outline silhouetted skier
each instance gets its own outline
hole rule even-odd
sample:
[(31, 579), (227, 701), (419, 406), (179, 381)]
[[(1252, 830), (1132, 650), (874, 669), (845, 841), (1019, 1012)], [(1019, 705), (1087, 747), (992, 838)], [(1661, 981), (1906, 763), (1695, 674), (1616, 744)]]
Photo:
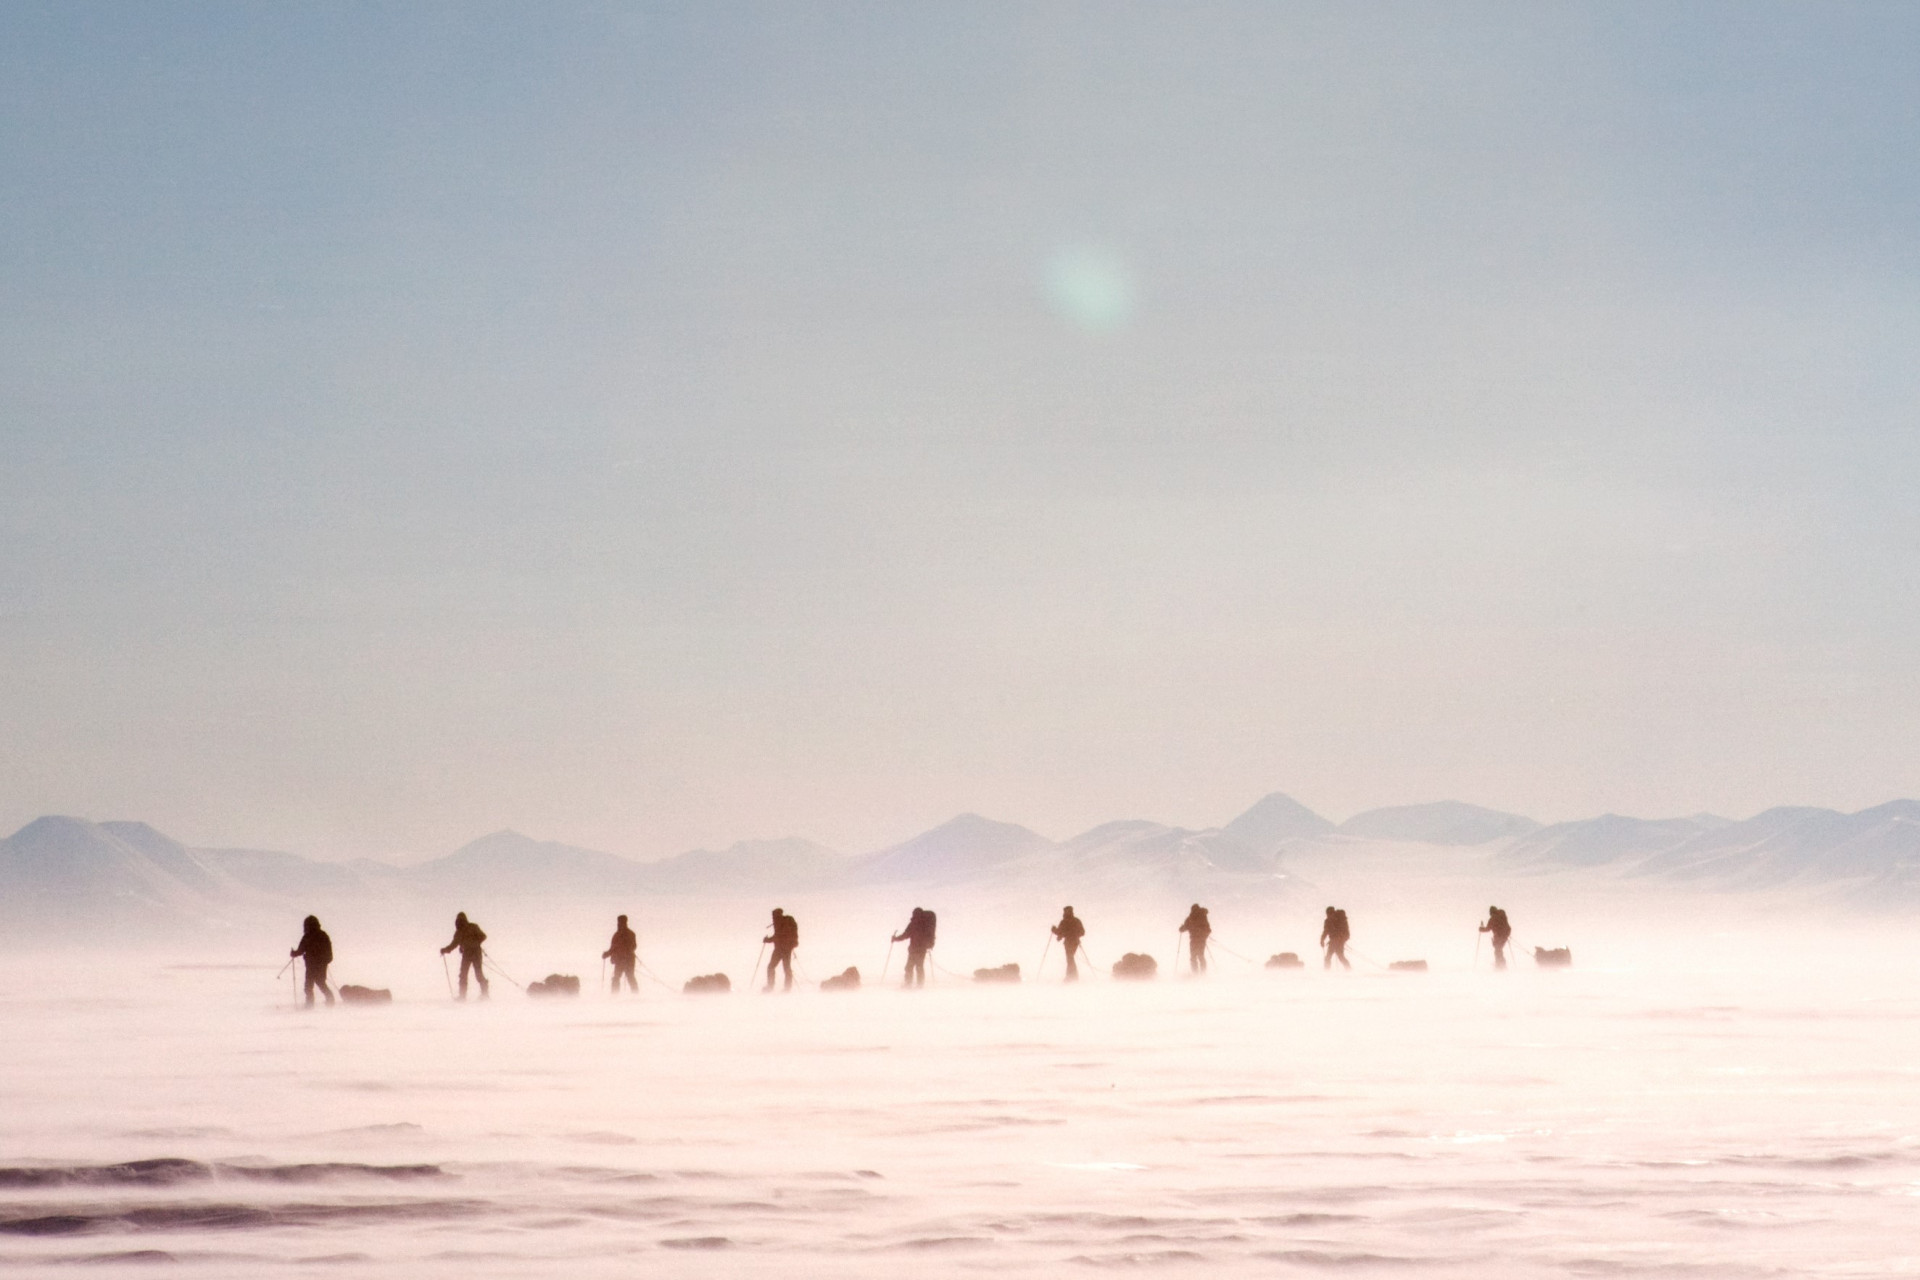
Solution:
[(443, 956), (457, 948), (461, 956), (458, 989), (459, 1000), (467, 999), (469, 972), (479, 984), (482, 999), (489, 998), (489, 986), (483, 967), (484, 954), (483, 947), (487, 935), (462, 912), (456, 915), (452, 940), (439, 951)]
[(1507, 967), (1504, 951), (1513, 932), (1505, 911), (1496, 906), (1489, 906), (1487, 921), (1479, 926), (1479, 932), (1490, 934), (1494, 955), (1496, 969), (1503, 969)]
[(1350, 969), (1351, 965), (1345, 954), (1345, 948), (1350, 937), (1350, 929), (1346, 912), (1330, 905), (1326, 910), (1320, 941), (1325, 947), (1324, 967), (1330, 969), (1334, 960), (1338, 959), (1344, 968)]
[(917, 907), (912, 910), (906, 927), (892, 938), (893, 942), (907, 941), (908, 947), (904, 986), (925, 986), (925, 954), (934, 947), (937, 922), (934, 912)]
[(1086, 930), (1082, 921), (1075, 915), (1072, 906), (1064, 906), (1062, 918), (1051, 930), (1053, 936), (1061, 940), (1066, 960), (1067, 971), (1065, 980), (1069, 982), (1077, 981), (1079, 975), (1076, 962), (1076, 957)]
[(612, 992), (617, 994), (623, 975), (631, 993), (637, 994), (637, 983), (634, 972), (637, 960), (637, 937), (628, 925), (628, 915), (618, 915), (616, 930), (613, 935), (608, 950), (603, 953), (603, 959), (610, 959), (612, 963)]
[(1188, 933), (1189, 939), (1190, 971), (1204, 974), (1207, 969), (1206, 949), (1211, 930), (1207, 909), (1196, 903), (1191, 906), (1190, 913), (1179, 927), (1179, 931)]
[(772, 991), (776, 967), (784, 969), (784, 990), (790, 991), (793, 983), (792, 954), (799, 944), (799, 933), (796, 919), (777, 908), (772, 911), (771, 934), (762, 942), (772, 944), (772, 954), (768, 964), (765, 991)]
[(329, 1007), (335, 1002), (334, 994), (327, 982), (327, 970), (334, 956), (330, 937), (322, 928), (316, 916), (309, 915), (303, 922), (303, 934), (297, 947), (289, 952), (290, 957), (304, 957), (305, 980), (304, 989), (306, 1007), (313, 1007), (315, 987), (322, 992)]

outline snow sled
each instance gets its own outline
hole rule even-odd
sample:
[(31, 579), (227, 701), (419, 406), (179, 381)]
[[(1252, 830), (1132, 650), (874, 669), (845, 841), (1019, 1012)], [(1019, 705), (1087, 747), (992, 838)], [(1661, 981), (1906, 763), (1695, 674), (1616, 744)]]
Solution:
[(820, 990), (825, 991), (858, 991), (861, 986), (861, 976), (857, 968), (851, 966), (842, 973), (828, 978), (820, 983)]
[(345, 1004), (388, 1004), (392, 1002), (392, 995), (390, 989), (376, 989), (358, 985), (343, 985), (339, 991), (339, 997)]
[(1388, 966), (1389, 971), (1402, 972), (1428, 972), (1428, 963), (1423, 960), (1406, 960), (1391, 962)]
[(580, 992), (580, 979), (575, 976), (550, 974), (544, 980), (532, 982), (526, 989), (528, 995), (536, 997), (577, 997)]
[(731, 992), (731, 984), (729, 978), (723, 972), (714, 974), (697, 976), (687, 981), (683, 987), (683, 994), (726, 994)]
[(1018, 983), (1022, 980), (1018, 963), (1009, 963), (998, 967), (976, 969), (973, 974), (973, 980), (977, 983)]
[(1123, 980), (1147, 980), (1157, 976), (1157, 963), (1150, 955), (1139, 953), (1125, 953), (1112, 967), (1111, 974), (1113, 978)]
[(1551, 949), (1534, 947), (1533, 956), (1538, 967), (1564, 968), (1571, 967), (1572, 962), (1571, 949), (1566, 947)]
[(1269, 969), (1297, 969), (1304, 968), (1303, 962), (1296, 952), (1282, 952), (1271, 956), (1264, 966)]

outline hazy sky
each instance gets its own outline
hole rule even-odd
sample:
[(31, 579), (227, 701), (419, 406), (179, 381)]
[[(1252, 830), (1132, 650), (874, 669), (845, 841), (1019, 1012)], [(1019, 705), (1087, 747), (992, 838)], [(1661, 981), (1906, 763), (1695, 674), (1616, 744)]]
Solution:
[(1920, 6), (1819, 4), (625, 6), (60, 4), (0, 7), (0, 829), (48, 812), (147, 819), (181, 838), (337, 854), (435, 854), (498, 826), (641, 855), (787, 833), (861, 850), (972, 809), (1062, 836), (1114, 816), (1213, 825), (1276, 787), (1329, 815), (1448, 796), (1554, 818), (1871, 803), (1920, 792), (1920, 309)]

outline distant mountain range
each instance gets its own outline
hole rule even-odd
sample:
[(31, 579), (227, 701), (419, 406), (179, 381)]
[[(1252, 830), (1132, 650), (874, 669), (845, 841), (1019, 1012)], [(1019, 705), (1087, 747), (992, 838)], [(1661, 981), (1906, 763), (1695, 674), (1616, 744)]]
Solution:
[(647, 862), (502, 831), (483, 837), (440, 859), (405, 867), (364, 860), (340, 863), (259, 850), (190, 848), (144, 824), (45, 816), (0, 841), (0, 929), (13, 936), (82, 932), (164, 933), (328, 905), (465, 901), (605, 899), (646, 895), (739, 895), (900, 886), (982, 886), (1081, 895), (1240, 898), (1289, 894), (1300, 885), (1285, 866), (1289, 851), (1331, 854), (1349, 846), (1483, 850), (1488, 874), (1522, 876), (1596, 874), (1729, 891), (1804, 886), (1882, 906), (1920, 903), (1920, 802), (1900, 800), (1852, 815), (1814, 808), (1777, 808), (1740, 822), (1705, 815), (1651, 821), (1614, 815), (1544, 826), (1520, 816), (1454, 802), (1377, 809), (1335, 824), (1276, 792), (1219, 829), (1191, 830), (1138, 820), (1111, 822), (1058, 843), (1023, 827), (966, 814), (891, 848), (852, 858), (801, 839), (754, 841)]
[(1501, 866), (1538, 872), (1575, 867), (1608, 867), (1622, 874), (1727, 889), (1765, 889), (1795, 886), (1849, 886), (1862, 902), (1894, 903), (1915, 898), (1920, 886), (1920, 801), (1898, 800), (1849, 815), (1821, 808), (1780, 807), (1738, 823), (1709, 815), (1652, 821), (1614, 815), (1538, 828), (1507, 845), (1496, 859)]

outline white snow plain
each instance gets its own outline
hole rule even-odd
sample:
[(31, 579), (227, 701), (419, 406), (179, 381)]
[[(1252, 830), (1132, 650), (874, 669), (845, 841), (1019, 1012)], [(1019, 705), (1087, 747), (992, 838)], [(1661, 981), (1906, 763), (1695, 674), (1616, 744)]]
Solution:
[(273, 966), (9, 956), (0, 963), (0, 1270), (150, 1276), (810, 1276), (1137, 1271), (1166, 1275), (1895, 1275), (1920, 1273), (1920, 955), (1903, 937), (1788, 937), (1756, 932), (1682, 937), (1656, 956), (1621, 938), (1576, 948), (1576, 969), (1491, 971), (1465, 938), (1426, 975), (1381, 972), (1377, 947), (1350, 972), (1268, 971), (1218, 953), (1214, 975), (1194, 981), (1167, 971), (1155, 983), (1057, 982), (980, 987), (936, 968), (929, 989), (688, 998), (647, 980), (637, 999), (592, 990), (573, 1001), (532, 1001), (500, 977), (488, 1003), (448, 1001), (433, 947), (335, 967), (401, 975), (391, 1007), (295, 1010)]

